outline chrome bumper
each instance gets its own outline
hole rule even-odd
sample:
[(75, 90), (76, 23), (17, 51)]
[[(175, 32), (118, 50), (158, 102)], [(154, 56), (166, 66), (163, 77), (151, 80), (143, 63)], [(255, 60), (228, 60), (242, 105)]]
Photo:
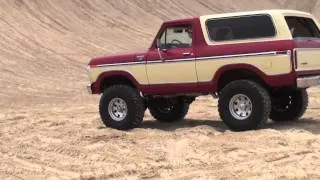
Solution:
[(310, 76), (312, 77), (307, 77), (297, 78), (297, 87), (300, 88), (307, 88), (313, 86), (320, 85), (320, 76)]
[(88, 84), (87, 86), (87, 90), (89, 94), (92, 94), (92, 91), (91, 84)]

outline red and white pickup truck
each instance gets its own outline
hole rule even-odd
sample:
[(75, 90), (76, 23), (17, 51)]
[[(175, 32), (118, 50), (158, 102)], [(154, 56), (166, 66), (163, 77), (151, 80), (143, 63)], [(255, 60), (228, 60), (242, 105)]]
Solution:
[(319, 24), (311, 14), (303, 12), (290, 10), (267, 10), (259, 11), (209, 15), (186, 19), (182, 19), (163, 23), (150, 48), (144, 52), (92, 58), (88, 66), (90, 82), (88, 89), (93, 94), (102, 94), (99, 108), (102, 121), (109, 127), (124, 130), (137, 127), (141, 124), (146, 109), (148, 108), (155, 119), (164, 122), (171, 122), (183, 119), (187, 113), (190, 105), (197, 96), (211, 94), (220, 99), (218, 107), (221, 118), (230, 129), (237, 131), (256, 129), (266, 122), (269, 118), (275, 121), (298, 120), (304, 113), (308, 104), (307, 88), (320, 84), (320, 37)]

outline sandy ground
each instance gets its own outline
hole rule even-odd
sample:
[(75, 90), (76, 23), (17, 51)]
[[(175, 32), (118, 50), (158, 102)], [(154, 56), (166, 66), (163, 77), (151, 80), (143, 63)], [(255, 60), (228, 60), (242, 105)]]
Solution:
[(158, 28), (163, 20), (206, 14), (243, 10), (277, 8), (289, 8), (312, 12), (319, 17), (320, 1), (314, 0), (278, 0), (252, 1), (248, 0), (236, 2), (232, 0), (187, 0), (183, 1), (161, 0), (132, 1), (126, 0), (76, 0), (72, 1), (58, 0), (1, 0), (0, 5), (0, 179), (184, 179), (320, 179), (320, 88), (310, 89), (310, 107), (302, 120), (296, 122), (276, 123), (269, 122), (264, 129), (245, 132), (230, 132), (219, 118), (217, 111), (217, 101), (209, 97), (201, 97), (193, 104), (185, 121), (171, 124), (161, 124), (153, 120), (147, 112), (142, 127), (126, 132), (110, 129), (103, 126), (98, 115), (98, 96), (90, 96), (84, 91), (88, 81), (85, 69), (87, 63), (92, 56), (147, 48)]
[(8, 109), (0, 113), (0, 179), (57, 179), (81, 178), (122, 179), (146, 179), (150, 178), (183, 179), (320, 179), (320, 101), (316, 95), (320, 93), (320, 88), (311, 89), (310, 107), (304, 118), (297, 122), (277, 123), (268, 123), (265, 129), (245, 132), (230, 132), (219, 119), (216, 106), (216, 101), (209, 97), (201, 97), (192, 105), (191, 110), (185, 121), (177, 123), (161, 124), (154, 121), (147, 112), (141, 128), (125, 132), (106, 128), (102, 124), (98, 115), (96, 98), (77, 103), (77, 106), (69, 102), (60, 105), (24, 108), (12, 110)]

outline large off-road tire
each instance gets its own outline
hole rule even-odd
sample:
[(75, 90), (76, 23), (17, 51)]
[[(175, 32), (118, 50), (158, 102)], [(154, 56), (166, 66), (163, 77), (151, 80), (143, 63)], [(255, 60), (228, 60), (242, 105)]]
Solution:
[(240, 131), (256, 129), (263, 125), (268, 119), (271, 109), (271, 102), (270, 97), (266, 89), (259, 84), (255, 82), (248, 80), (236, 80), (226, 85), (222, 90), (219, 97), (219, 101), (218, 108), (220, 116), (224, 123), (232, 130), (236, 131)]
[(143, 100), (140, 96), (137, 90), (129, 86), (123, 85), (115, 85), (106, 89), (101, 97), (99, 107), (100, 115), (103, 122), (107, 127), (109, 127), (121, 130), (126, 130), (134, 128), (139, 126), (143, 119), (145, 109)]
[(184, 119), (184, 118), (188, 112), (189, 108), (189, 103), (188, 103), (182, 100), (184, 99), (174, 98), (167, 99), (163, 98), (159, 98), (150, 100), (149, 101), (148, 107), (151, 114), (155, 119), (161, 122), (173, 122), (178, 121)]
[(298, 90), (284, 91), (273, 96), (272, 108), (271, 112), (270, 117), (273, 121), (293, 121), (297, 120), (302, 117), (306, 110), (308, 105), (308, 94), (306, 90), (307, 89), (300, 89)]

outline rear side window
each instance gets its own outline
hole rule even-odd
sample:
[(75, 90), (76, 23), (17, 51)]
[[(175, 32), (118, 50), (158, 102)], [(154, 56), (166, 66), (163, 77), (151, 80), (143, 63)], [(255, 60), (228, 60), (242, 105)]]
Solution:
[(311, 37), (320, 38), (320, 34), (319, 30), (317, 26), (313, 20), (309, 18), (299, 17), (287, 16), (289, 17), (285, 17), (287, 23), (293, 37), (293, 38), (302, 37)]
[(207, 21), (206, 24), (210, 39), (214, 41), (219, 41), (240, 40), (260, 38), (273, 37), (276, 33), (275, 28), (272, 21), (270, 16), (266, 15), (257, 15), (253, 16), (249, 16), (218, 19), (212, 19)]

